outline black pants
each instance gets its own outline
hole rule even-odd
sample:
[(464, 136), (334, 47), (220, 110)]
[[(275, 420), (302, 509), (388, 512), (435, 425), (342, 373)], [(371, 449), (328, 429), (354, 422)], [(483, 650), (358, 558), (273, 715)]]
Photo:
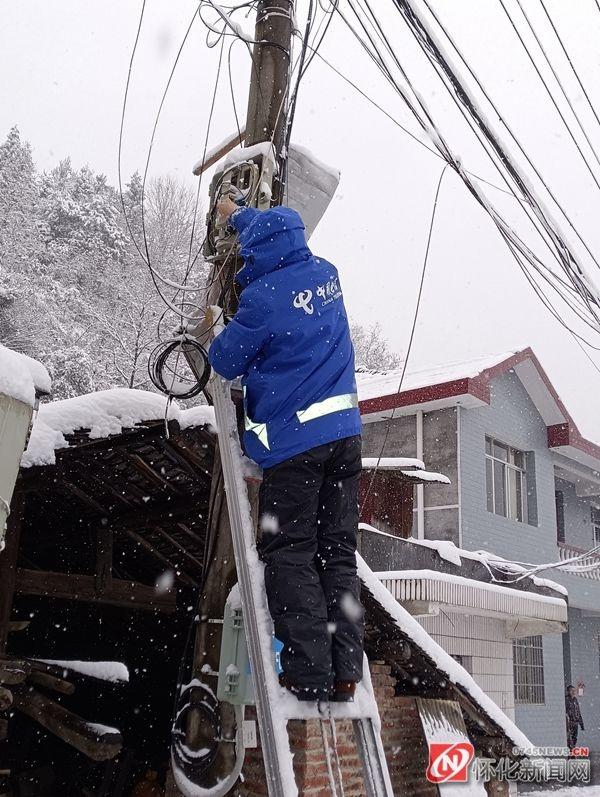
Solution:
[(363, 639), (363, 612), (359, 600), (360, 589), (356, 566), (356, 544), (358, 520), (358, 490), (361, 471), (361, 437), (355, 436), (314, 448), (264, 471), (260, 497), (261, 537), (259, 543), (259, 553), (265, 564), (265, 586), (276, 637), (283, 643), (281, 662), (287, 678), (297, 688), (312, 690), (329, 690), (334, 679), (359, 681), (362, 675)]
[(578, 733), (579, 727), (577, 723), (572, 723), (568, 721), (567, 724), (567, 744), (570, 749), (577, 747)]

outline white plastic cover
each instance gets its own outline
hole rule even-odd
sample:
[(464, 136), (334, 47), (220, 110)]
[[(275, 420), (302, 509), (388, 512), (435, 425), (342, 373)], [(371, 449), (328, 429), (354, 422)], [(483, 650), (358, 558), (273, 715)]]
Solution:
[(306, 229), (306, 236), (308, 241), (328, 207), (334, 195), (340, 180), (340, 171), (327, 165), (320, 161), (306, 148), (292, 144), (289, 149), (288, 162), (288, 179), (285, 204), (297, 211), (303, 219)]

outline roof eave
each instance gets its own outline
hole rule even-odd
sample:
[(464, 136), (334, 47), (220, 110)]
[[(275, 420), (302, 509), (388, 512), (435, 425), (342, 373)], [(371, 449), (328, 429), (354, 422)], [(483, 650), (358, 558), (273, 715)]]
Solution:
[(489, 381), (481, 376), (474, 378), (465, 378), (363, 400), (358, 404), (364, 422), (371, 422), (387, 416), (393, 410), (395, 416), (414, 413), (418, 409), (424, 411), (431, 411), (460, 404), (466, 408), (477, 408), (490, 403)]
[(564, 423), (552, 425), (547, 427), (548, 444), (549, 448), (565, 456), (598, 472), (600, 471), (600, 447), (581, 436), (575, 425), (568, 421)]

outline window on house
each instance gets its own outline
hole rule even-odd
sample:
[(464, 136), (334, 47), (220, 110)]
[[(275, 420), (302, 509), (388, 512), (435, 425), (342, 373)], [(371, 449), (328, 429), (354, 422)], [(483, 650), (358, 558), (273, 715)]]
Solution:
[(527, 522), (527, 499), (525, 453), (486, 436), (486, 475), (487, 507), (489, 511), (502, 516), (523, 522)]
[(543, 652), (542, 636), (532, 636), (513, 640), (513, 666), (515, 703), (520, 704), (543, 704), (545, 700)]
[(564, 495), (562, 491), (556, 489), (555, 493), (556, 515), (556, 521), (557, 543), (565, 543), (565, 528), (564, 505)]
[(473, 674), (473, 667), (472, 656), (470, 656), (459, 654), (451, 654), (452, 658), (456, 660), (468, 673)]
[(591, 507), (591, 520), (593, 536), (594, 541), (595, 545), (600, 545), (600, 508), (596, 507)]

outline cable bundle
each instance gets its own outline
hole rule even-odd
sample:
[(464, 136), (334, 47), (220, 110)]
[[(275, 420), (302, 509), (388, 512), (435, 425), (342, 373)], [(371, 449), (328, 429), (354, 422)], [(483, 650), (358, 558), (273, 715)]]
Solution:
[[(190, 399), (200, 394), (204, 389), (209, 380), (211, 371), (206, 351), (196, 339), (186, 335), (182, 335), (169, 341), (161, 341), (155, 348), (149, 358), (148, 365), (149, 376), (154, 386), (161, 392), (171, 397), (175, 396), (183, 400)], [(197, 353), (203, 365), (203, 371), (199, 377), (196, 373), (193, 378), (181, 376), (178, 369), (181, 359), (186, 363), (186, 355), (193, 351)], [(174, 355), (175, 362), (170, 362), (170, 358)]]

